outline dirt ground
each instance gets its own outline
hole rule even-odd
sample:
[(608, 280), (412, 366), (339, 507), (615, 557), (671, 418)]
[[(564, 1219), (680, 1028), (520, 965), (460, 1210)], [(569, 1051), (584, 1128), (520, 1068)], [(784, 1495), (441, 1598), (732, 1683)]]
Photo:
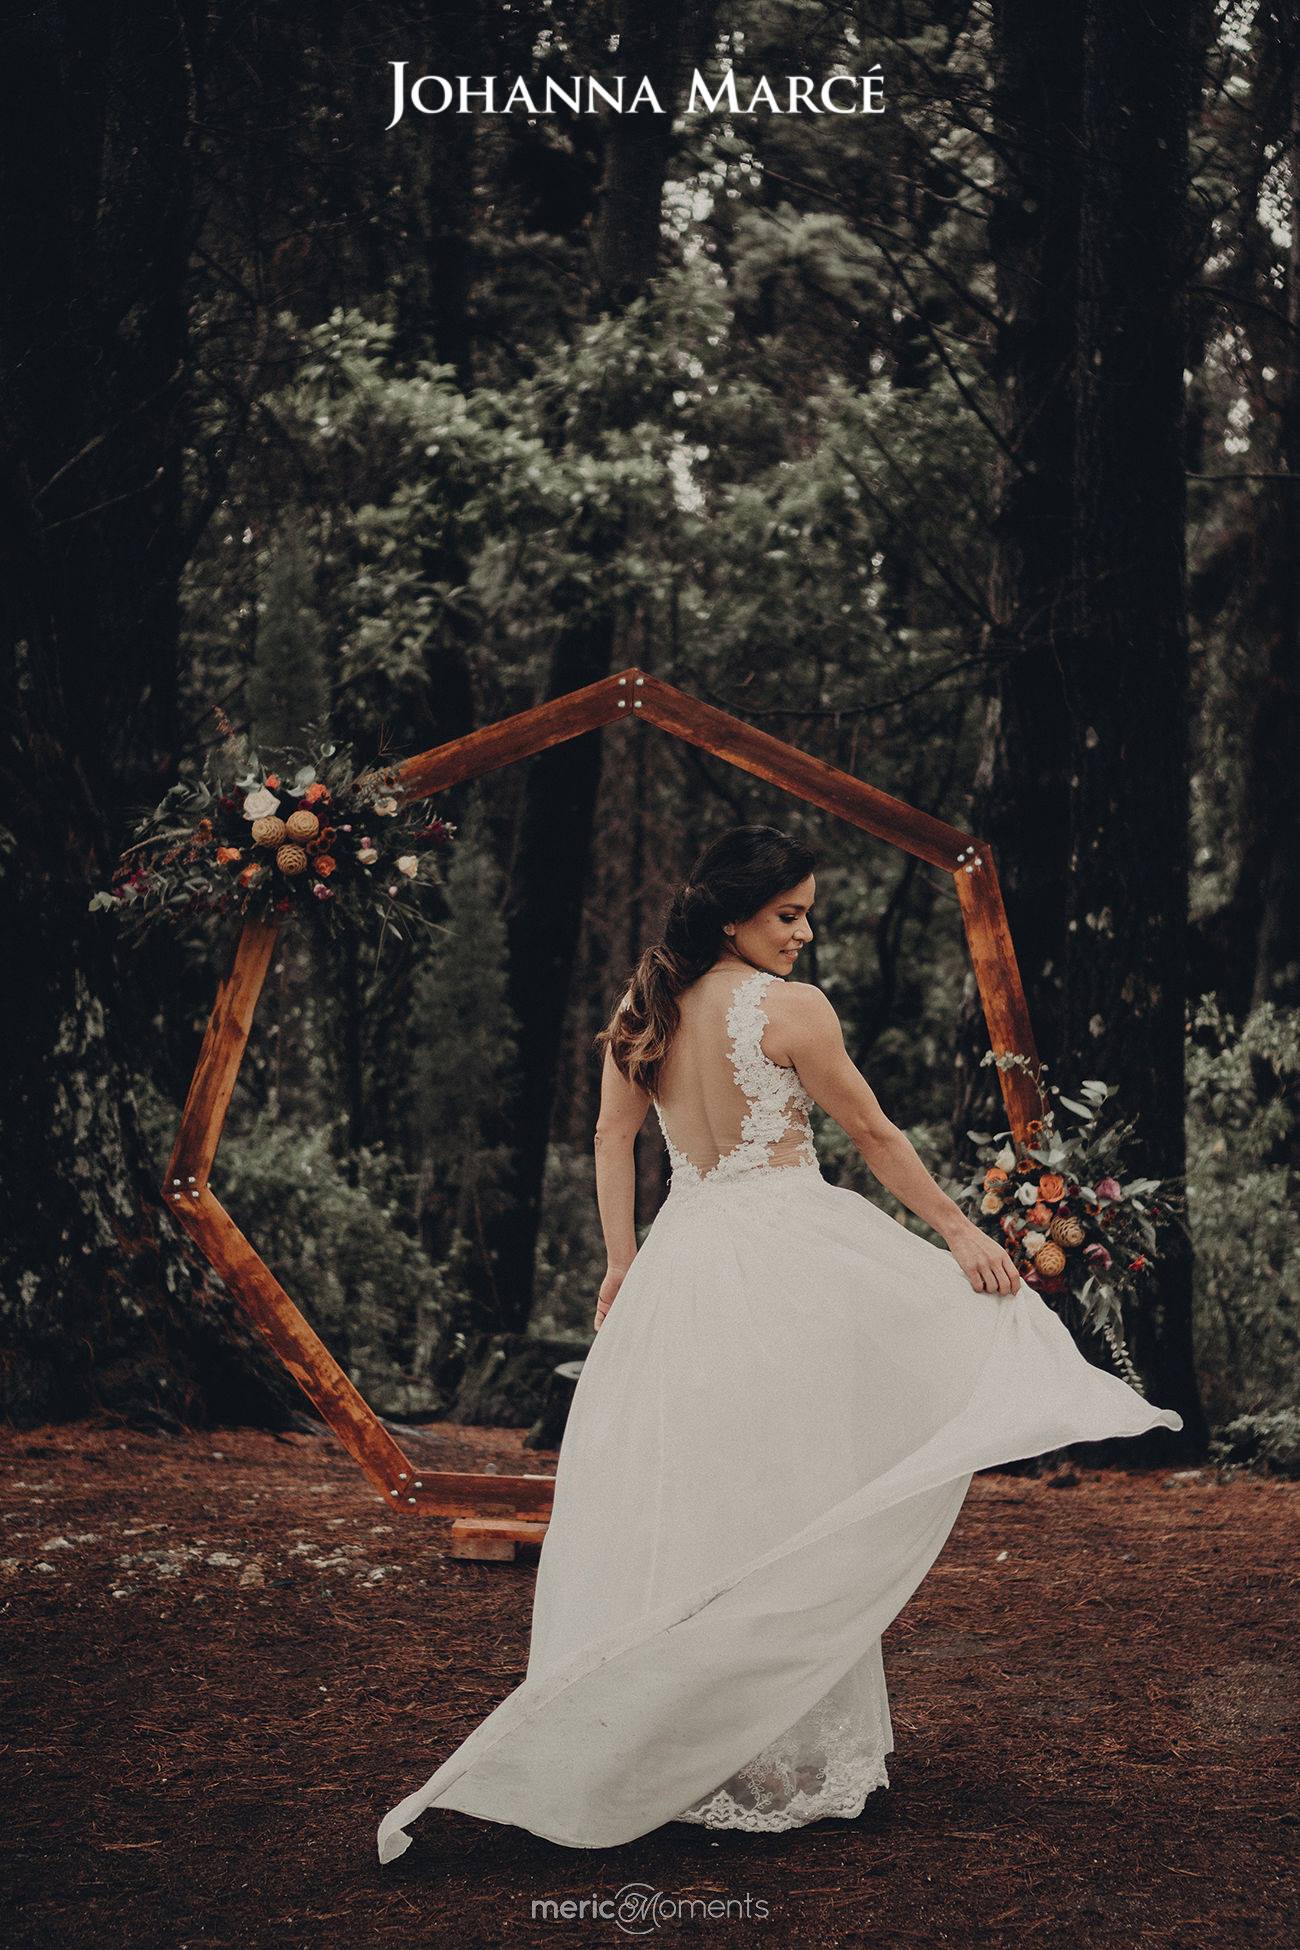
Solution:
[[(763, 1838), (672, 1823), (620, 1849), (577, 1851), (449, 1810), (426, 1812), (404, 1857), (380, 1869), (375, 1826), (524, 1675), (535, 1560), (500, 1566), (450, 1560), (446, 1521), (398, 1518), (329, 1436), (221, 1432), (158, 1437), (83, 1424), (0, 1436), (0, 1614), (3, 1620), (4, 1899), (14, 1945), (228, 1950), (622, 1943), (638, 1936), (709, 1944), (1119, 1947), (1292, 1949), (1300, 1941), (1297, 1633), (1300, 1485), (1225, 1471), (1080, 1470), (1057, 1459), (977, 1476), (945, 1551), (883, 1641), (897, 1748), (862, 1816)], [(555, 1457), (523, 1451), (518, 1433), (437, 1426), (399, 1439), (421, 1465), (550, 1469)], [(533, 1916), (536, 1898), (589, 1903), (572, 1921)]]

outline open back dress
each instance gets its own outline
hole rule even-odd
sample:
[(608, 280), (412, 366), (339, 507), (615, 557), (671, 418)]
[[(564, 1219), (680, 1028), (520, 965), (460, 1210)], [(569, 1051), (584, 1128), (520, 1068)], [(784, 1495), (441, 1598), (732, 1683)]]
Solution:
[(672, 1165), (670, 1188), (582, 1365), (559, 1454), (552, 1511), (538, 1563), (526, 1678), (382, 1821), (377, 1835), (381, 1863), (410, 1846), (409, 1824), (431, 1806), (512, 1824), (572, 1848), (616, 1847), (670, 1821), (762, 1832), (857, 1815), (887, 1777), (892, 1735), (881, 1638), (944, 1547), (976, 1470), (1080, 1442), (1182, 1427), (1182, 1420), (1085, 1358), (1058, 1315), (1025, 1283), (1014, 1296), (976, 1293), (949, 1251), (899, 1224), (866, 1197), (822, 1177), (808, 1119), (812, 1101), (796, 1073), (765, 1051), (767, 970), (719, 967), (688, 987), (654, 1102)]

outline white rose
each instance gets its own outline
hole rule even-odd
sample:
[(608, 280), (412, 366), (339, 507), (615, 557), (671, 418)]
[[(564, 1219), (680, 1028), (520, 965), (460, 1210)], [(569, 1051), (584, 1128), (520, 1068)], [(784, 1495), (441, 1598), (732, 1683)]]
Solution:
[(418, 874), (419, 864), (418, 856), (408, 854), (397, 859), (395, 863), (397, 870), (408, 878), (414, 878)]
[(364, 866), (370, 866), (377, 862), (379, 855), (377, 850), (372, 847), (366, 847), (358, 850), (357, 856), (358, 862)]
[(386, 797), (375, 801), (373, 809), (377, 814), (390, 816), (396, 813), (398, 809), (398, 804), (396, 798)]
[(249, 793), (245, 798), (243, 808), (243, 816), (250, 821), (275, 814), (279, 811), (280, 800), (268, 789), (263, 787)]
[(1017, 1188), (1016, 1197), (1020, 1203), (1028, 1206), (1037, 1202), (1038, 1193), (1036, 1182), (1024, 1182)]
[(1038, 1252), (1047, 1242), (1047, 1236), (1040, 1231), (1030, 1230), (1024, 1233), (1022, 1242), (1026, 1250), (1033, 1254)]

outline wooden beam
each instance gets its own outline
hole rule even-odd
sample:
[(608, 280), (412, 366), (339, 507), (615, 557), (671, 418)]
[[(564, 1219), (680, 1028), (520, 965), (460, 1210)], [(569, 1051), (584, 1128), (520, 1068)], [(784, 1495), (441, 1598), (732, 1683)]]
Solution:
[(167, 1199), (177, 1218), (193, 1236), (239, 1305), (375, 1487), (395, 1502), (403, 1476), (410, 1478), (413, 1466), (274, 1276), (210, 1191), (202, 1188), (195, 1197), (192, 1190)]
[(627, 673), (609, 676), (558, 698), (547, 701), (406, 760), (396, 767), (396, 785), (406, 799), (425, 797), (458, 782), (507, 765), (617, 719), (626, 713)]
[(278, 926), (265, 920), (247, 919), (238, 940), (227, 975), (220, 985), (188, 1092), (163, 1187), (164, 1195), (180, 1186), (190, 1189), (207, 1183), (252, 1024), (253, 1017), (278, 935)]
[(404, 1515), (453, 1516), (466, 1513), (544, 1521), (550, 1515), (554, 1478), (543, 1474), (511, 1475), (456, 1471), (420, 1471), (376, 1415), (212, 1192), (182, 1192), (167, 1200), (177, 1218), (198, 1243), (249, 1320), (266, 1341), (372, 1484)]
[(634, 696), (641, 699), (637, 715), (806, 801), (811, 802), (910, 853), (951, 871), (972, 837), (833, 766), (717, 708), (689, 697), (665, 682), (645, 673), (626, 673), (633, 678)]
[[(972, 841), (972, 855), (955, 871), (955, 884), (965, 926), (967, 942), (994, 1055), (1020, 1053), (1037, 1067), (1037, 1050), (991, 847), (984, 841)], [(1030, 1120), (1039, 1115), (1039, 1098), (1029, 1078), (1021, 1069), (1001, 1070), (997, 1073), (1012, 1132), (1023, 1142)]]
[(555, 1476), (541, 1473), (503, 1474), (483, 1472), (421, 1471), (412, 1485), (415, 1514), (443, 1517), (475, 1517), (499, 1520), (545, 1522), (551, 1514)]

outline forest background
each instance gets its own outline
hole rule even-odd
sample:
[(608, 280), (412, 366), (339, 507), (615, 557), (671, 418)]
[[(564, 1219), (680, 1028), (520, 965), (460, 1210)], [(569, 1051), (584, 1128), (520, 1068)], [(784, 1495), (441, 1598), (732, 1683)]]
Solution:
[[(1165, 1254), (1131, 1335), (1151, 1397), (1185, 1413), (1188, 1447), (1296, 1463), (1300, 1002), (1300, 240), (1300, 64), (1293, 8), (1241, 0), (931, 0), (458, 4), (62, 0), (3, 28), (3, 581), (0, 890), (9, 1084), (0, 1107), (0, 1413), (19, 1424), (96, 1413), (155, 1424), (290, 1418), (303, 1400), (159, 1206), (157, 1186), (232, 933), (193, 919), (136, 940), (91, 907), (142, 812), (198, 767), (224, 716), (265, 752), (324, 717), (362, 762), (410, 755), (633, 663), (993, 843), (1041, 1052), (1063, 1087), (1101, 1077), (1141, 1122), (1136, 1168), (1187, 1176), (1189, 1240)], [(380, 1413), (531, 1416), (529, 1388), (560, 1351), (587, 1340), (602, 1263), (591, 1148), (599, 1069), (591, 1040), (700, 843), (735, 821), (771, 820), (822, 850), (808, 975), (831, 995), (860, 1068), (939, 1174), (969, 1169), (968, 1129), (996, 1117), (982, 1021), (947, 877), (646, 726), (593, 734), (439, 797), (455, 827), (439, 928), (426, 940), (319, 944), (285, 931), (216, 1166), (222, 1200)], [(393, 60), (433, 74), (649, 74), (667, 105), (695, 68), (746, 75), (884, 70), (886, 113), (870, 117), (410, 116), (390, 135)], [(827, 1176), (886, 1200), (841, 1132), (818, 1136)], [(642, 1227), (665, 1190), (664, 1149), (650, 1125), (638, 1148)], [(500, 1354), (515, 1392), (467, 1387)]]

